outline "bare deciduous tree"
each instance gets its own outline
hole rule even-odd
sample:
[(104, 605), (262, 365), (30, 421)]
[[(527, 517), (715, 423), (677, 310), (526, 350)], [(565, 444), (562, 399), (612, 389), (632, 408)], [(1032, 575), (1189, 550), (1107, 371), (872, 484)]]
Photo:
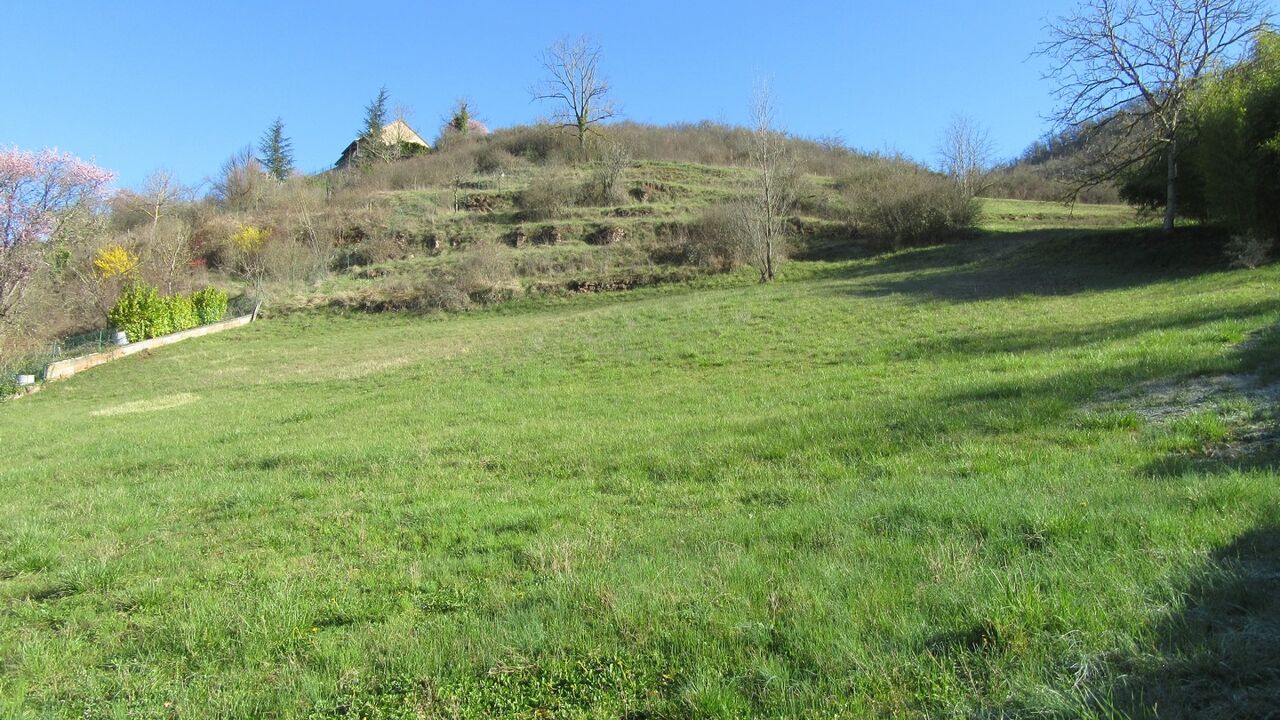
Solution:
[(585, 155), (587, 138), (594, 125), (617, 116), (617, 111), (609, 96), (610, 84), (599, 74), (600, 47), (583, 36), (574, 41), (563, 39), (552, 45), (543, 56), (542, 64), (550, 76), (533, 90), (534, 99), (553, 102), (557, 107), (554, 119), (563, 127), (575, 129), (580, 152)]
[(434, 157), (435, 161), (447, 182), (451, 191), (452, 209), (456, 212), (461, 210), (461, 192), (475, 172), (476, 166), (474, 155), (464, 152), (445, 152)]
[(146, 245), (145, 260), (158, 280), (165, 293), (171, 294), (175, 291), (190, 265), (193, 253), (191, 244), (192, 234), (191, 224), (181, 217), (167, 216), (153, 226), (151, 239)]
[(195, 189), (182, 185), (169, 170), (161, 169), (150, 174), (140, 192), (126, 190), (118, 193), (112, 206), (130, 217), (145, 217), (151, 222), (143, 245), (144, 265), (157, 277), (165, 293), (172, 293), (186, 266), (191, 261), (191, 227), (181, 215), (181, 206), (195, 197)]
[(183, 185), (167, 170), (162, 169), (154, 172), (146, 181), (142, 193), (133, 199), (144, 213), (152, 220), (153, 232), (161, 217), (166, 216), (173, 205), (189, 200), (194, 193), (191, 189)]
[(760, 272), (760, 283), (774, 280), (777, 266), (783, 255), (785, 236), (785, 221), (796, 201), (796, 170), (794, 161), (787, 149), (784, 135), (775, 128), (776, 116), (769, 85), (763, 82), (757, 87), (751, 106), (751, 118), (750, 159), (755, 170), (753, 194), (741, 203), (741, 219), (743, 240), (747, 256)]
[(1049, 26), (1049, 40), (1037, 51), (1053, 61), (1047, 76), (1056, 83), (1055, 91), (1060, 105), (1054, 119), (1065, 128), (1082, 134), (1090, 148), (1087, 157), (1092, 160), (1078, 178), (1076, 191), (1111, 180), (1162, 152), (1168, 161), (1164, 230), (1171, 233), (1177, 208), (1178, 134), (1185, 119), (1188, 96), (1199, 80), (1236, 46), (1266, 24), (1268, 16), (1261, 0), (1085, 0), (1075, 13), (1060, 18)]
[(589, 181), (589, 187), (596, 201), (605, 204), (617, 201), (622, 194), (620, 185), (624, 172), (633, 165), (633, 159), (627, 146), (620, 142), (611, 140), (606, 142)]
[(232, 155), (223, 165), (218, 176), (212, 183), (212, 192), (216, 200), (226, 207), (237, 210), (249, 209), (257, 204), (263, 179), (265, 175), (251, 148), (247, 146)]
[(994, 154), (994, 147), (988, 131), (973, 119), (961, 114), (955, 114), (944, 131), (938, 154), (942, 171), (957, 183), (968, 197), (974, 197), (986, 189)]

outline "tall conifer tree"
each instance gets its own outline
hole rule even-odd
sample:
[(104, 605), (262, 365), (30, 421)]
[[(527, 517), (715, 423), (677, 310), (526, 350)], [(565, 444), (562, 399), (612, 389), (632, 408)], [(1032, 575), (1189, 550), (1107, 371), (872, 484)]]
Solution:
[(382, 131), (387, 123), (387, 103), (389, 99), (389, 93), (384, 85), (366, 108), (364, 126), (358, 141), (356, 157), (357, 162), (361, 164), (389, 159), (391, 149), (383, 139)]
[(260, 141), (259, 148), (262, 162), (268, 173), (278, 181), (283, 182), (291, 175), (294, 169), (291, 140), (284, 135), (284, 124), (281, 118), (277, 118), (264, 134)]

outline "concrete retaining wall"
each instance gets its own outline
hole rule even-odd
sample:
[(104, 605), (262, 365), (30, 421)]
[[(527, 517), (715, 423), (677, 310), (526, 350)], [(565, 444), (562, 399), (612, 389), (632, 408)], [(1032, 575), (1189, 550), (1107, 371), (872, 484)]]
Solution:
[(44, 378), (46, 382), (66, 378), (93, 367), (139, 352), (249, 324), (257, 317), (255, 313), (159, 337), (132, 343), (101, 352), (54, 362), (46, 368)]

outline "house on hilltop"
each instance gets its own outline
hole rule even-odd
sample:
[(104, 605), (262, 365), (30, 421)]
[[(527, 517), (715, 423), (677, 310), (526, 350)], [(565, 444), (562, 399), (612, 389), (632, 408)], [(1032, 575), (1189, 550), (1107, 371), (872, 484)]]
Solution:
[[(384, 144), (401, 150), (400, 155), (408, 156), (430, 149), (430, 145), (411, 127), (404, 120), (398, 119), (382, 127), (381, 137)], [(357, 138), (346, 147), (335, 165), (339, 168), (344, 168), (350, 165), (357, 155), (361, 138)]]

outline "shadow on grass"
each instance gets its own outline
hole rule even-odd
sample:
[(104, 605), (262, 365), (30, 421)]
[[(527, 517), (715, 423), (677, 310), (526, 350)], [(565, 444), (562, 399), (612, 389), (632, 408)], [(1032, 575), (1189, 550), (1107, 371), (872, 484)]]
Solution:
[(1195, 329), (1201, 326), (1231, 320), (1243, 320), (1280, 310), (1280, 297), (1274, 301), (1260, 304), (1239, 304), (1207, 305), (1195, 310), (1107, 322), (1096, 321), (1067, 326), (1047, 325), (1039, 329), (1016, 332), (958, 330), (951, 334), (939, 334), (903, 346), (895, 357), (902, 359), (934, 357), (941, 353), (954, 353), (977, 355), (1068, 350), (1099, 343), (1129, 339), (1148, 333)]
[[(1165, 720), (1247, 718), (1280, 718), (1280, 510), (1274, 510), (1259, 526), (1214, 551), (1205, 567), (1189, 581), (1183, 608), (1160, 623), (1156, 630), (1157, 645), (1155, 654), (1131, 660), (1123, 681), (1111, 688), (1103, 715)], [(1212, 474), (1234, 471), (1273, 471), (1280, 466), (1280, 423), (1270, 403), (1263, 401), (1256, 419), (1243, 436), (1212, 454), (1170, 455), (1145, 469), (1155, 475)], [(1264, 392), (1254, 399), (1272, 397), (1276, 361), (1272, 352), (1280, 341), (1280, 332), (1271, 327), (1239, 348), (1236, 371)]]
[(1280, 717), (1280, 526), (1272, 524), (1256, 528), (1214, 552), (1210, 563), (1188, 589), (1185, 608), (1158, 626), (1158, 654), (1135, 662), (1135, 669), (1112, 694), (1111, 714), (1136, 718), (1158, 718), (1162, 720)]
[[(1249, 429), (1245, 434), (1222, 446), (1213, 448), (1210, 453), (1184, 454), (1171, 454), (1143, 467), (1141, 474), (1157, 478), (1175, 478), (1190, 474), (1217, 474), (1230, 472), (1273, 471), (1280, 467), (1280, 429), (1274, 419), (1268, 419), (1264, 423)], [(1280, 719), (1280, 707), (1276, 716)]]
[[(1023, 413), (1029, 403), (1057, 403), (1065, 410), (1098, 403), (1099, 409), (1112, 404), (1116, 410), (1128, 409), (1126, 403), (1137, 400), (1147, 383), (1167, 383), (1171, 388), (1198, 383), (1203, 378), (1226, 378), (1237, 381), (1221, 384), (1234, 392), (1241, 392), (1259, 408), (1247, 431), (1237, 436), (1241, 443), (1236, 452), (1203, 458), (1206, 469), (1237, 467), (1280, 467), (1280, 415), (1272, 413), (1268, 398), (1280, 398), (1280, 375), (1266, 375), (1267, 368), (1277, 362), (1271, 355), (1272, 346), (1280, 347), (1280, 331), (1267, 330), (1238, 347), (1234, 361), (1223, 362), (1212, 357), (1192, 362), (1156, 352), (1124, 363), (1113, 362), (1104, 366), (1069, 366), (1058, 372), (1034, 376), (1015, 374), (994, 378), (930, 399), (949, 408), (971, 408), (974, 415), (1002, 408)], [(964, 332), (923, 338), (897, 349), (895, 359), (935, 358), (948, 353), (976, 357), (991, 354), (1069, 351), (1115, 342), (1133, 341), (1144, 334), (1185, 331), (1228, 320), (1250, 320), (1280, 311), (1280, 299), (1254, 304), (1228, 303), (1186, 311), (1077, 326), (1027, 329), (1019, 332)], [(1202, 393), (1218, 403), (1241, 399), (1230, 394), (1212, 395), (1212, 389)], [(1180, 455), (1160, 461), (1170, 466), (1183, 459)], [(1129, 390), (1137, 394), (1132, 399), (1123, 394)]]
[(1100, 231), (1069, 229), (985, 233), (969, 240), (873, 256), (866, 262), (816, 273), (815, 277), (859, 281), (841, 290), (863, 296), (902, 294), (955, 302), (1007, 298), (1025, 295), (1069, 295), (1083, 292), (1128, 288), (1158, 281), (1185, 278), (1226, 268), (1220, 237), (1209, 228), (1181, 228), (1172, 238), (1146, 227)]
[(1192, 407), (1184, 406), (1184, 410), (1195, 410), (1194, 404), (1204, 405), (1203, 409), (1218, 413), (1223, 405), (1243, 400), (1252, 408), (1246, 417), (1233, 417), (1229, 436), (1188, 451), (1172, 452), (1144, 466), (1141, 474), (1159, 478), (1174, 478), (1191, 474), (1212, 475), (1230, 472), (1273, 471), (1280, 469), (1280, 326), (1262, 329), (1235, 349), (1233, 366), (1225, 373), (1218, 376), (1218, 385), (1204, 384), (1186, 394), (1186, 403), (1198, 397)]

